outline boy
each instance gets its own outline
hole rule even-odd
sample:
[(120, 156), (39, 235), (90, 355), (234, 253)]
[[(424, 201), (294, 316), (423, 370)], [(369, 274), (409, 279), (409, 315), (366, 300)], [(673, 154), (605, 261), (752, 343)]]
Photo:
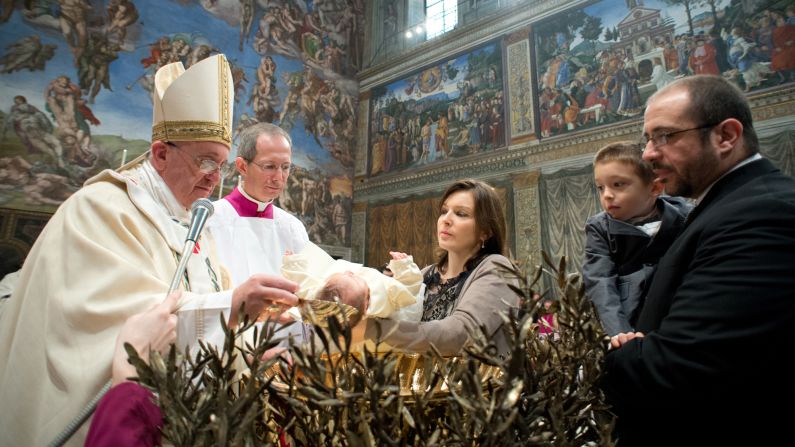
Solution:
[(343, 260), (335, 260), (316, 245), (309, 242), (299, 254), (288, 253), (284, 256), (281, 271), (283, 277), (299, 283), (299, 290), (295, 293), (299, 298), (308, 299), (338, 300), (357, 309), (359, 313), (350, 319), (349, 323), (353, 328), (364, 318), (373, 317), (420, 320), (422, 314), (423, 278), (420, 270), (411, 257), (402, 253), (390, 252), (393, 258), (388, 265), (394, 276), (387, 276), (377, 270)]
[(607, 145), (598, 151), (594, 159), (594, 177), (601, 205), (604, 211), (589, 218), (586, 223), (586, 237), (585, 258), (582, 270), (586, 294), (595, 305), (605, 331), (611, 337), (620, 333), (632, 332), (658, 262), (684, 227), (685, 219), (692, 206), (683, 199), (674, 197), (660, 197), (664, 185), (655, 179), (651, 165), (642, 159), (642, 150), (638, 145), (630, 142), (620, 142)]

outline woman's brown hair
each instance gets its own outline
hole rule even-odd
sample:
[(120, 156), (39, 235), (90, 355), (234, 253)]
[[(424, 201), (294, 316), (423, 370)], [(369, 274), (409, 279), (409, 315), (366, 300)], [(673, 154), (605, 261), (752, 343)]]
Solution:
[[(468, 191), (472, 194), (474, 205), (474, 214), (476, 225), (476, 231), (485, 233), (488, 237), (476, 255), (469, 259), (465, 265), (466, 270), (470, 270), (479, 263), (482, 258), (490, 254), (497, 254), (504, 255), (506, 235), (506, 225), (502, 203), (493, 187), (482, 181), (471, 179), (463, 179), (457, 181), (448, 188), (443, 195), (440, 202), (440, 209), (452, 194), (462, 191)], [(447, 264), (448, 258), (448, 253), (442, 249), (437, 264), (437, 268), (443, 270)]]

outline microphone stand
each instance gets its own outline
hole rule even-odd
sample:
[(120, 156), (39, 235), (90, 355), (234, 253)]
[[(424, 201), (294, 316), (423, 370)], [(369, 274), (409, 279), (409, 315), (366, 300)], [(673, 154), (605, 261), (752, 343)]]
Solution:
[(197, 242), (187, 239), (183, 247), (183, 256), (181, 256), (178, 266), (173, 277), (166, 295), (170, 294), (177, 289), (186, 269), (187, 263)]
[[(166, 296), (177, 289), (186, 269), (188, 261), (193, 252), (198, 238), (208, 217), (211, 216), (214, 210), (212, 202), (207, 199), (199, 199), (192, 204), (192, 216), (190, 225), (183, 249), (182, 255), (173, 276)], [(64, 428), (47, 447), (60, 447), (64, 445), (95, 411), (99, 402), (110, 389), (112, 386), (112, 380), (109, 380), (74, 419)]]

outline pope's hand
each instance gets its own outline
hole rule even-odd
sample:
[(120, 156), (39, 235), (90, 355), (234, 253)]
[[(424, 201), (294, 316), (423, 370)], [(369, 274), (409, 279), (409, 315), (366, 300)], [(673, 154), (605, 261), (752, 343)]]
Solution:
[(291, 366), (293, 362), (289, 351), (284, 347), (278, 347), (278, 346), (267, 350), (264, 352), (261, 358), (262, 361), (267, 361), (275, 357), (281, 357)]
[(280, 314), (289, 308), (294, 306), (299, 302), (295, 294), (299, 287), (295, 282), (276, 276), (261, 274), (254, 274), (233, 291), (230, 325), (235, 325), (238, 321), (238, 314), (241, 304), (245, 303), (245, 313), (252, 319), (257, 319), (263, 311), (274, 314)]

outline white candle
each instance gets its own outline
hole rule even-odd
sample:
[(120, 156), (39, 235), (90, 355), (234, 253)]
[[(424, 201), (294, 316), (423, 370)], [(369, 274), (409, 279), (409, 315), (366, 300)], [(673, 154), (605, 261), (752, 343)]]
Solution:
[(224, 182), (224, 177), (225, 176), (221, 175), (219, 187), (218, 198), (220, 200), (222, 198)]
[(127, 149), (123, 149), (122, 157), (121, 162), (121, 166), (123, 166), (126, 162), (127, 153)]

